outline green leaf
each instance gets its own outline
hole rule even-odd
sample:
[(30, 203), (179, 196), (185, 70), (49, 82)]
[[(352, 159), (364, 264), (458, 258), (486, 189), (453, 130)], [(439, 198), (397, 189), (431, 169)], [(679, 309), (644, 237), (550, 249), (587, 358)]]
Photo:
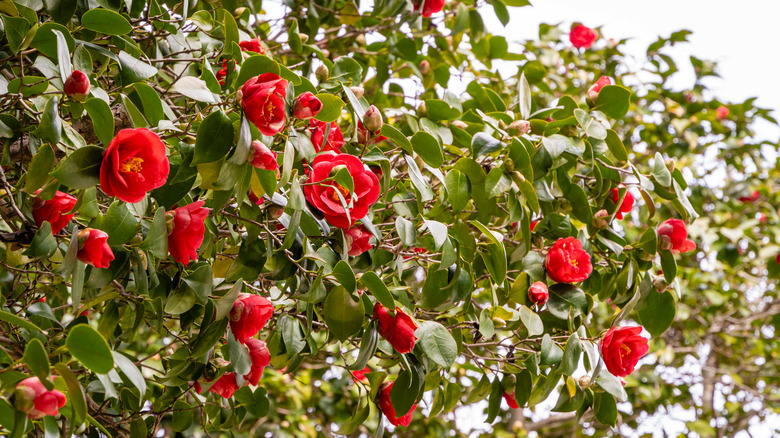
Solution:
[(487, 134), (482, 132), (478, 132), (473, 136), (471, 145), (472, 153), (475, 157), (488, 154), (499, 150), (503, 148), (504, 144), (498, 140)]
[(286, 350), (289, 355), (295, 355), (302, 351), (306, 347), (306, 342), (301, 332), (300, 324), (298, 320), (289, 315), (285, 314), (280, 317), (278, 322), (280, 331)]
[(413, 149), (411, 141), (399, 130), (395, 127), (389, 124), (383, 124), (380, 130), (380, 134), (386, 137), (394, 143), (403, 150), (406, 154), (411, 154)]
[(340, 260), (334, 267), (332, 273), (341, 286), (343, 286), (347, 291), (351, 293), (356, 290), (356, 282), (355, 275), (350, 266), (345, 260)]
[(35, 135), (45, 141), (54, 145), (58, 143), (61, 137), (62, 129), (62, 124), (58, 110), (58, 105), (59, 101), (57, 96), (52, 96), (46, 104), (44, 108), (38, 128), (34, 132)]
[(138, 82), (132, 85), (141, 101), (144, 116), (152, 127), (157, 127), (160, 121), (166, 119), (161, 99), (156, 90), (147, 84), (142, 82)]
[(491, 339), (495, 332), (495, 327), (493, 322), (491, 313), (489, 308), (484, 308), (480, 314), (479, 319), (479, 332), (487, 339)]
[(366, 403), (363, 407), (358, 410), (354, 415), (348, 418), (346, 422), (343, 423), (336, 433), (340, 435), (349, 435), (356, 431), (358, 427), (364, 423), (368, 417), (371, 411), (370, 407), (370, 403)]
[(414, 151), (422, 158), (425, 163), (434, 168), (438, 168), (441, 167), (444, 161), (443, 150), (437, 139), (432, 135), (424, 131), (419, 131), (412, 136), (411, 143)]
[(578, 108), (574, 110), (574, 115), (583, 131), (590, 137), (602, 140), (606, 139), (607, 135), (607, 129), (602, 124), (592, 117), (584, 110)]
[(582, 346), (577, 333), (573, 333), (568, 339), (565, 345), (563, 356), (560, 367), (561, 372), (565, 375), (570, 376), (576, 371), (582, 350)]
[(562, 361), (564, 351), (552, 340), (549, 334), (544, 334), (541, 345), (541, 364), (544, 365), (556, 364)]
[(495, 419), (498, 414), (503, 396), (504, 391), (502, 387), (500, 378), (497, 375), (492, 382), (490, 395), (488, 400), (487, 419), (486, 418), (487, 423), (492, 423)]
[(323, 315), (326, 323), (331, 332), (342, 342), (358, 331), (363, 324), (364, 314), (363, 301), (359, 300), (355, 301), (349, 292), (343, 287), (337, 286), (332, 289), (324, 301)]
[(429, 201), (434, 198), (434, 194), (428, 183), (423, 176), (413, 158), (405, 154), (404, 157), (408, 167), (409, 175), (415, 188), (420, 192), (420, 197), (423, 202)]
[(670, 187), (672, 184), (672, 176), (667, 167), (664, 160), (662, 155), (658, 151), (655, 155), (654, 162), (653, 175), (656, 181), (665, 187)]
[(110, 348), (107, 342), (97, 331), (87, 324), (79, 324), (72, 328), (68, 334), (66, 341), (66, 346), (69, 352), (87, 368), (96, 373), (105, 374), (111, 371), (114, 366), (114, 359)]
[(227, 155), (233, 145), (234, 133), (233, 126), (231, 121), (224, 111), (219, 110), (209, 114), (199, 127), (197, 133), (192, 164), (209, 163), (217, 161)]
[(360, 276), (360, 283), (364, 285), (379, 302), (384, 306), (390, 309), (394, 309), (396, 306), (392, 295), (380, 277), (374, 271), (369, 271)]
[(266, 262), (266, 249), (265, 242), (261, 239), (257, 237), (249, 237), (248, 235), (242, 238), (242, 242), (239, 248), (239, 253), (230, 266), (225, 274), (226, 281), (231, 282), (241, 279), (249, 281), (253, 281), (257, 278)]
[(676, 300), (671, 292), (667, 291), (659, 293), (651, 289), (638, 312), (638, 315), (643, 327), (653, 336), (660, 336), (670, 327), (676, 315)]
[(243, 86), (245, 82), (254, 77), (266, 73), (273, 73), (279, 76), (280, 72), (279, 66), (275, 61), (264, 55), (253, 55), (246, 59), (241, 66), (241, 69), (235, 84), (236, 90)]
[(206, 327), (201, 326), (201, 329), (196, 339), (192, 343), (190, 347), (190, 357), (200, 357), (206, 353), (215, 346), (215, 344), (225, 333), (229, 321), (228, 317), (210, 322)]
[(89, 98), (84, 104), (86, 110), (92, 120), (95, 132), (102, 143), (107, 146), (112, 140), (114, 133), (114, 116), (108, 104), (104, 100), (97, 98)]
[(156, 75), (158, 71), (156, 68), (134, 57), (123, 50), (117, 56), (120, 67), (120, 73), (122, 80), (125, 85), (128, 85), (136, 82), (143, 81)]
[(50, 370), (50, 364), (48, 356), (43, 344), (39, 339), (33, 338), (28, 343), (25, 350), (23, 359), (32, 373), (39, 378), (42, 383), (50, 390), (54, 388), (49, 378)]
[(322, 102), (322, 109), (318, 114), (313, 117), (316, 119), (325, 122), (335, 122), (340, 116), (345, 103), (341, 99), (334, 95), (329, 93), (319, 93), (314, 96)]
[(74, 425), (79, 426), (85, 421), (88, 415), (85, 395), (84, 390), (75, 374), (62, 361), (54, 365), (56, 373), (64, 379), (68, 389), (68, 401), (70, 402), (74, 412)]
[(415, 380), (410, 373), (411, 372), (405, 370), (399, 374), (398, 378), (394, 382), (390, 392), (391, 403), (397, 416), (402, 416), (409, 412), (417, 399), (418, 389), (415, 384)]
[(605, 391), (614, 396), (619, 401), (626, 401), (628, 397), (620, 380), (605, 369), (602, 369), (595, 381), (595, 383), (602, 387)]
[(447, 174), (445, 178), (445, 184), (447, 189), (448, 199), (453, 211), (457, 212), (463, 210), (466, 206), (471, 198), (471, 185), (466, 175), (462, 172), (456, 169), (452, 169)]
[(607, 115), (615, 119), (619, 119), (623, 117), (627, 114), (630, 104), (631, 91), (621, 86), (615, 85), (606, 85), (599, 91), (596, 105), (593, 109), (598, 109)]
[(397, 216), (395, 221), (396, 227), (396, 231), (400, 238), (402, 243), (406, 246), (410, 246), (414, 244), (416, 240), (416, 230), (413, 223), (406, 219), (401, 216)]
[(113, 350), (112, 355), (113, 359), (117, 367), (138, 390), (141, 396), (142, 400), (146, 391), (146, 382), (141, 372), (132, 360), (129, 359), (124, 355)]
[(35, 234), (31, 243), (27, 250), (25, 250), (23, 254), (31, 257), (47, 257), (52, 255), (58, 248), (57, 240), (53, 237), (52, 233), (51, 224), (47, 221), (45, 221)]
[(346, 368), (349, 370), (355, 371), (364, 369), (369, 361), (375, 354), (379, 341), (379, 335), (375, 324), (371, 324), (369, 329), (365, 331), (361, 340), (360, 349), (356, 362)]
[(458, 350), (456, 342), (448, 330), (442, 325), (436, 322), (430, 321), (423, 321), (415, 333), (419, 340), (419, 344), (426, 355), (430, 359), (437, 364), (445, 368), (449, 368), (454, 362), (457, 357)]
[(76, 150), (70, 155), (60, 162), (59, 166), (50, 174), (64, 185), (74, 189), (84, 189), (95, 186), (99, 183), (100, 168), (102, 162), (104, 150), (96, 146), (87, 146)]
[(677, 266), (676, 261), (673, 254), (670, 250), (660, 250), (661, 265), (664, 276), (665, 281), (670, 284), (674, 281), (677, 273)]
[(9, 44), (11, 50), (15, 55), (20, 49), (30, 28), (30, 25), (26, 19), (6, 16), (7, 15), (2, 15), (4, 32)]
[(140, 247), (140, 248), (148, 251), (160, 259), (164, 259), (168, 254), (168, 234), (166, 220), (165, 209), (162, 207), (158, 207), (145, 238)]
[(182, 279), (185, 284), (193, 291), (200, 304), (205, 304), (212, 290), (213, 278), (213, 273), (211, 265), (206, 262), (200, 262), (190, 267), (193, 269), (191, 273)]
[(100, 224), (99, 228), (108, 234), (107, 244), (112, 245), (118, 245), (123, 244), (129, 241), (136, 235), (137, 221), (135, 217), (129, 210), (126, 204), (120, 201), (115, 201), (108, 209)]
[(485, 190), (490, 198), (492, 198), (501, 195), (510, 189), (513, 181), (507, 176), (501, 167), (494, 167), (488, 174), (485, 181)]
[(426, 309), (434, 309), (447, 301), (450, 297), (450, 291), (448, 287), (448, 271), (440, 269), (438, 265), (430, 265), (422, 288), (420, 306)]
[(0, 320), (13, 325), (24, 328), (30, 331), (36, 332), (40, 332), (42, 330), (34, 324), (13, 314), (0, 310)]
[(577, 315), (583, 313), (587, 310), (588, 301), (584, 292), (575, 286), (569, 284), (559, 283), (549, 287), (549, 292), (548, 311), (554, 316), (560, 319), (567, 320), (571, 309)]
[(609, 426), (615, 426), (617, 421), (618, 413), (615, 398), (611, 395), (607, 393), (597, 392), (594, 398), (594, 406), (595, 416), (599, 423)]
[(91, 9), (84, 13), (81, 18), (81, 25), (85, 28), (97, 32), (110, 35), (123, 35), (131, 32), (133, 28), (126, 18), (116, 12), (106, 9), (99, 8), (97, 9)]
[(619, 136), (615, 131), (610, 129), (607, 132), (606, 142), (609, 149), (612, 154), (618, 162), (626, 162), (628, 159), (628, 155), (625, 146)]
[(350, 57), (346, 56), (341, 56), (335, 60), (328, 82), (333, 82), (335, 83), (342, 82), (348, 85), (351, 83), (354, 84), (359, 84), (361, 81), (363, 69), (357, 61)]
[(188, 98), (201, 102), (210, 103), (217, 103), (220, 101), (216, 98), (215, 94), (210, 91), (205, 81), (193, 76), (185, 76), (178, 80), (172, 87), (173, 91), (177, 92)]
[(534, 312), (525, 305), (521, 306), (519, 311), (521, 320), (527, 331), (529, 336), (537, 336), (543, 334), (544, 330), (544, 326), (542, 321), (539, 315)]
[(427, 109), (427, 117), (435, 122), (444, 121), (451, 121), (456, 119), (461, 116), (461, 111), (457, 108), (455, 108), (445, 101), (437, 99), (429, 99), (424, 101)]
[(516, 382), (514, 395), (517, 403), (520, 408), (524, 407), (530, 397), (533, 386), (533, 377), (527, 369), (516, 375)]
[[(57, 55), (58, 65), (63, 83), (63, 85), (72, 72), (72, 68), (70, 56), (70, 45), (60, 30), (52, 29), (52, 33), (55, 35), (57, 43)], [(66, 28), (65, 33), (69, 33)]]
[(55, 155), (52, 148), (48, 145), (44, 145), (39, 148), (37, 153), (33, 157), (26, 175), (24, 190), (27, 193), (33, 193), (45, 184), (49, 177), (49, 172), (53, 169), (55, 162)]
[(521, 119), (527, 120), (530, 116), (531, 112), (532, 100), (531, 92), (529, 84), (525, 76), (525, 72), (523, 72), (520, 77), (518, 83), (518, 108), (520, 115)]

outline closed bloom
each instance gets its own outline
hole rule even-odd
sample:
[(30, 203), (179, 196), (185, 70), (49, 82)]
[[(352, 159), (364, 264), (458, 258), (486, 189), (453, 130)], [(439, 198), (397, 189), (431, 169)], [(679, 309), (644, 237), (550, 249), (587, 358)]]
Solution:
[(242, 51), (249, 51), (261, 54), (265, 54), (266, 50), (259, 38), (254, 38), (256, 39), (247, 40), (239, 42), (239, 46)]
[(587, 49), (591, 47), (598, 38), (598, 34), (593, 30), (581, 24), (577, 24), (571, 29), (569, 37), (571, 42), (574, 47)]
[(544, 305), (548, 301), (549, 297), (549, 293), (547, 285), (545, 283), (537, 281), (533, 283), (529, 289), (528, 296), (531, 302), (540, 306)]
[(414, 404), (410, 409), (409, 412), (399, 415), (396, 413), (391, 401), (390, 392), (394, 382), (385, 382), (382, 387), (379, 398), (379, 407), (385, 416), (393, 426), (401, 426), (408, 427), (411, 422), (414, 412), (418, 404)]
[[(224, 373), (209, 389), (209, 391), (225, 398), (231, 398), (235, 392), (239, 389), (234, 373)], [(198, 394), (202, 393), (202, 388), (198, 382), (195, 383), (195, 388)]]
[(601, 89), (605, 86), (612, 85), (612, 81), (610, 77), (606, 76), (601, 76), (597, 81), (597, 82), (590, 87), (587, 92), (587, 97), (591, 102), (595, 102)]
[(169, 163), (166, 153), (166, 147), (157, 134), (145, 128), (125, 129), (118, 132), (107, 148), (100, 170), (100, 187), (108, 196), (115, 196), (121, 200), (130, 203), (140, 202), (148, 192), (164, 185), (169, 173)]
[(348, 246), (348, 256), (358, 256), (372, 248), (372, 246), (369, 241), (373, 234), (362, 225), (354, 226), (346, 230), (345, 234)]
[(591, 274), (592, 270), (590, 255), (583, 249), (580, 241), (573, 237), (568, 237), (563, 239), (559, 239), (548, 252), (545, 262), (545, 267), (550, 278), (559, 283), (573, 283), (583, 281)]
[(373, 315), (374, 319), (378, 320), (378, 330), (381, 336), (389, 342), (397, 352), (404, 354), (412, 351), (416, 341), (415, 331), (418, 326), (416, 322), (399, 308), (395, 308), (395, 316), (390, 315), (388, 309), (378, 302), (377, 302), (374, 308)]
[(415, 10), (420, 10), (422, 7), (422, 15), (425, 17), (430, 17), (432, 14), (440, 12), (443, 8), (445, 4), (445, 0), (414, 0), (414, 6)]
[(659, 225), (657, 230), (659, 237), (659, 246), (663, 249), (671, 250), (675, 254), (688, 252), (696, 249), (696, 243), (691, 240), (687, 239), (687, 230), (684, 221), (677, 219), (669, 219)]
[(325, 141), (325, 135), (328, 123), (312, 119), (309, 123), (308, 129), (310, 133), (312, 143), (316, 152), (324, 152), (329, 151), (340, 152), (341, 147), (345, 144), (342, 132), (337, 123), (331, 121), (327, 141)]
[(510, 393), (505, 391), (503, 394), (503, 397), (506, 402), (509, 406), (510, 408), (515, 409), (519, 409), (519, 407), (516, 400), (514, 392)]
[(245, 343), (248, 339), (253, 337), (264, 327), (266, 323), (273, 315), (274, 307), (272, 303), (267, 299), (262, 296), (245, 293), (240, 293), (229, 314), (231, 331), (236, 339), (241, 343)]
[(716, 118), (721, 121), (722, 121), (727, 119), (729, 115), (729, 111), (728, 107), (724, 106), (719, 106), (716, 110)]
[(168, 237), (168, 244), (169, 252), (176, 261), (183, 264), (187, 264), (192, 260), (197, 260), (197, 250), (203, 242), (205, 231), (205, 219), (208, 214), (208, 209), (204, 208), (205, 200), (200, 200), (173, 210), (173, 227)]
[(354, 380), (359, 380), (364, 381), (368, 378), (364, 375), (371, 372), (371, 370), (367, 365), (364, 369), (357, 371), (353, 371), (352, 373)]
[(65, 405), (67, 400), (65, 395), (56, 389), (48, 391), (38, 377), (30, 377), (23, 380), (17, 384), (13, 397), (14, 406), (21, 411), (26, 413), (28, 418), (33, 420), (42, 418), (45, 416), (54, 416), (58, 415), (60, 409)]
[(278, 172), (279, 166), (277, 159), (277, 154), (269, 149), (265, 144), (258, 140), (254, 140), (251, 144), (251, 149), (247, 159), (253, 167), (266, 170)]
[[(616, 219), (622, 220), (625, 214), (630, 213), (633, 207), (635, 201), (633, 196), (630, 191), (626, 190), (625, 195), (622, 202), (618, 208), (616, 215)], [(616, 188), (611, 189), (611, 198), (614, 204), (617, 205), (620, 199), (619, 188), (624, 188), (625, 186), (621, 184)]]
[(107, 268), (112, 260), (115, 258), (110, 246), (107, 244), (108, 234), (101, 230), (86, 228), (80, 232), (78, 236), (79, 242), (79, 249), (77, 254), (77, 258), (84, 263), (89, 264), (97, 268)]
[(375, 105), (371, 105), (368, 109), (363, 116), (363, 126), (367, 129), (372, 132), (376, 132), (380, 130), (383, 125), (382, 114)]
[[(369, 209), (378, 199), (380, 192), (379, 180), (374, 173), (367, 169), (361, 160), (353, 155), (329, 152), (317, 155), (313, 161), (307, 184), (304, 187), (304, 193), (308, 202), (321, 213), (330, 224), (339, 228), (348, 228), (355, 224), (357, 220), (365, 217)], [(352, 193), (346, 188), (329, 179), (338, 171), (337, 167), (347, 169), (353, 179), (354, 189)]]
[(300, 119), (307, 119), (315, 116), (322, 110), (323, 104), (313, 93), (307, 91), (301, 94), (296, 100), (293, 111), (293, 117)]
[(760, 192), (758, 191), (754, 191), (750, 193), (750, 195), (745, 196), (741, 196), (737, 199), (741, 202), (746, 203), (752, 203), (758, 200), (760, 196)]
[(38, 227), (42, 226), (44, 222), (48, 221), (51, 225), (52, 233), (55, 234), (62, 230), (71, 220), (74, 214), (67, 214), (73, 209), (77, 202), (76, 198), (63, 192), (57, 191), (52, 199), (48, 200), (44, 200), (39, 198), (35, 199), (32, 210), (33, 217)]
[(88, 76), (84, 73), (78, 70), (74, 70), (69, 77), (65, 81), (63, 90), (66, 95), (77, 101), (83, 101), (88, 97), (91, 86)]
[(288, 82), (274, 73), (265, 73), (248, 80), (242, 87), (242, 106), (248, 120), (254, 124), (263, 135), (272, 136), (283, 130), (286, 122), (285, 103), (286, 90)]
[(637, 326), (631, 327), (626, 326), (622, 327), (613, 327), (607, 331), (600, 344), (600, 350), (605, 364), (610, 373), (618, 377), (623, 377), (627, 376), (633, 372), (638, 361), (649, 349), (648, 340), (644, 337), (639, 335), (642, 331), (642, 326)]
[(256, 386), (262, 376), (264, 368), (270, 364), (271, 356), (265, 341), (254, 338), (250, 338), (246, 340), (245, 344), (248, 348), (251, 362), (251, 368), (249, 373), (243, 377), (244, 379)]

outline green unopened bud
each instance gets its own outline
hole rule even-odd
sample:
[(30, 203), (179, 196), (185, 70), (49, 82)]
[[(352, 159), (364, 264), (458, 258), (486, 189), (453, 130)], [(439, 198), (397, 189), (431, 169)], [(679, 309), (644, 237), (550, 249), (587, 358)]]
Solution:
[(655, 290), (659, 293), (663, 293), (667, 289), (668, 285), (665, 280), (666, 279), (662, 276), (656, 276), (653, 280), (653, 286)]
[(382, 115), (378, 109), (372, 104), (363, 116), (363, 126), (370, 132), (374, 133), (380, 130), (383, 125)]
[(363, 46), (365, 46), (366, 42), (365, 35), (363, 34), (358, 34), (355, 39), (355, 41), (358, 45)]
[(451, 122), (451, 125), (464, 130), (468, 129), (468, 124), (460, 120), (456, 120), (456, 121)]
[(422, 102), (421, 102), (417, 109), (417, 112), (418, 116), (424, 117), (428, 115), (427, 105), (425, 101), (424, 101)]
[(609, 225), (609, 221), (610, 215), (605, 209), (601, 209), (594, 214), (592, 224), (594, 228), (599, 230), (604, 229)]
[(18, 411), (23, 412), (28, 412), (34, 407), (35, 389), (22, 385), (17, 387), (14, 391), (11, 397), (11, 402), (14, 408)]
[(324, 64), (322, 64), (316, 69), (315, 74), (316, 79), (320, 82), (323, 82), (327, 80), (329, 76), (329, 72), (328, 67)]
[(591, 383), (591, 378), (586, 374), (579, 379), (578, 382), (581, 388), (586, 388), (590, 387)]
[(506, 326), (506, 321), (498, 317), (493, 317), (492, 319), (495, 327), (502, 327)]
[(512, 136), (517, 136), (525, 134), (530, 130), (530, 122), (525, 120), (518, 120), (513, 122), (509, 125), (507, 129), (507, 133)]
[(363, 97), (364, 93), (364, 89), (365, 88), (356, 86), (354, 87), (350, 87), (350, 91), (355, 95), (356, 99), (360, 99)]
[(301, 40), (302, 43), (304, 44), (308, 42), (309, 36), (306, 34), (300, 34), (299, 36)]
[(515, 165), (514, 161), (510, 158), (506, 158), (504, 162), (503, 163), (503, 167), (507, 172), (511, 172), (514, 171)]
[(247, 8), (245, 7), (240, 7), (236, 9), (235, 8), (233, 15), (237, 18), (242, 16), (247, 10)]
[(424, 75), (427, 75), (430, 71), (430, 65), (429, 61), (425, 60), (424, 60), (420, 63), (419, 68), (420, 72)]
[(676, 166), (675, 160), (672, 158), (668, 158), (670, 159), (665, 160), (665, 164), (670, 173), (673, 173), (675, 169), (675, 164)]

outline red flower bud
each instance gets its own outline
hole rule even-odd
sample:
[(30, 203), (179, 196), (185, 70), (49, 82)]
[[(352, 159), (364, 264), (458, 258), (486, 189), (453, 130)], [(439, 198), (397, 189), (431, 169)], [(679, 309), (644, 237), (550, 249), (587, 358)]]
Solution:
[(348, 246), (348, 256), (358, 256), (372, 248), (372, 246), (369, 241), (373, 235), (364, 225), (357, 225), (345, 230), (345, 235)]
[(738, 198), (739, 201), (745, 203), (752, 203), (756, 201), (760, 198), (760, 192), (758, 191), (754, 191), (748, 196), (742, 196)]
[(644, 337), (639, 335), (642, 331), (642, 326), (631, 327), (625, 326), (623, 327), (614, 327), (609, 329), (601, 341), (600, 346), (600, 350), (605, 364), (610, 373), (618, 377), (625, 377), (633, 372), (638, 361), (649, 349), (648, 340)]
[(378, 406), (392, 425), (408, 427), (411, 422), (414, 412), (418, 404), (414, 404), (407, 413), (400, 415), (396, 414), (395, 410), (392, 404), (390, 396), (390, 392), (394, 382), (384, 383), (380, 393)]
[(48, 221), (51, 225), (52, 233), (55, 234), (62, 230), (67, 225), (75, 214), (68, 214), (77, 203), (77, 199), (69, 194), (57, 191), (52, 199), (46, 200), (36, 198), (33, 204), (32, 215), (38, 227), (42, 226), (44, 221)]
[(540, 306), (544, 305), (548, 301), (549, 295), (548, 288), (546, 284), (542, 282), (537, 281), (532, 284), (529, 289), (528, 294), (529, 299), (531, 302)]
[(271, 356), (266, 344), (265, 341), (254, 338), (250, 338), (246, 340), (245, 344), (248, 348), (251, 361), (251, 368), (249, 373), (243, 377), (244, 379), (256, 386), (262, 376), (264, 367), (268, 366), (270, 364)]
[(244, 343), (250, 338), (256, 335), (265, 325), (268, 320), (272, 317), (274, 309), (273, 304), (267, 299), (258, 295), (244, 293), (240, 293), (229, 314), (231, 330), (234, 336), (240, 343)]
[(47, 390), (38, 377), (30, 377), (23, 380), (17, 384), (13, 397), (13, 402), (15, 407), (23, 412), (27, 413), (28, 418), (33, 420), (42, 418), (45, 416), (56, 416), (61, 408), (66, 404), (66, 396), (61, 392), (57, 390)]
[(269, 149), (265, 144), (258, 140), (254, 140), (251, 144), (251, 149), (247, 159), (253, 167), (266, 170), (272, 171), (276, 170), (278, 174), (279, 165), (277, 161), (277, 154)]
[[(231, 398), (235, 392), (239, 389), (234, 373), (224, 373), (209, 389), (209, 391), (225, 398)], [(200, 385), (197, 381), (195, 384), (195, 388), (198, 394), (201, 394), (202, 390)]]
[(391, 316), (388, 310), (381, 303), (377, 302), (374, 308), (373, 317), (378, 320), (379, 326), (378, 330), (381, 336), (389, 342), (395, 350), (402, 354), (408, 353), (413, 350), (416, 340), (415, 331), (418, 326), (416, 322), (399, 308), (395, 308), (395, 316)]
[(519, 409), (519, 407), (516, 400), (514, 392), (510, 393), (505, 391), (503, 394), (504, 399), (511, 409)]
[(422, 17), (430, 17), (432, 14), (440, 12), (443, 8), (445, 4), (445, 0), (414, 0), (414, 7), (415, 11), (420, 10), (420, 7), (422, 7)]
[(307, 91), (301, 94), (296, 100), (293, 111), (293, 117), (300, 119), (307, 119), (316, 116), (321, 110), (323, 106), (322, 102), (312, 93)]
[(587, 49), (591, 47), (598, 38), (598, 34), (593, 30), (581, 24), (577, 24), (571, 29), (569, 37), (570, 41), (574, 47)]
[(253, 39), (239, 42), (239, 46), (242, 51), (249, 51), (261, 54), (266, 54), (266, 49), (262, 44), (259, 38)]
[(687, 239), (687, 230), (684, 222), (679, 219), (669, 219), (659, 225), (657, 230), (660, 239), (659, 243), (662, 249), (669, 249), (675, 254), (688, 252), (696, 249), (696, 243)]
[(590, 87), (587, 92), (587, 98), (591, 102), (595, 103), (596, 100), (600, 91), (603, 87), (608, 85), (612, 85), (612, 81), (610, 77), (606, 76), (601, 76), (597, 81), (597, 82)]
[(74, 70), (64, 83), (64, 93), (68, 96), (77, 101), (84, 101), (88, 96), (91, 86), (88, 76), (82, 72), (77, 70)]
[(513, 122), (508, 126), (507, 131), (508, 135), (517, 136), (525, 134), (530, 130), (530, 122), (526, 120), (518, 120)]
[[(625, 214), (630, 212), (632, 209), (635, 201), (633, 196), (630, 191), (626, 190), (625, 195), (621, 204), (620, 205), (616, 214), (616, 218), (619, 220), (623, 219)], [(619, 184), (618, 188), (613, 188), (611, 191), (611, 199), (616, 206), (620, 199), (619, 188), (625, 188), (624, 184)]]
[(379, 131), (383, 125), (382, 115), (376, 106), (371, 105), (368, 109), (363, 116), (363, 126), (368, 130), (375, 133)]
[(727, 119), (729, 115), (730, 112), (727, 106), (719, 106), (716, 110), (716, 118), (721, 121), (723, 121)]
[(80, 243), (77, 258), (84, 263), (89, 264), (97, 268), (107, 268), (112, 260), (114, 260), (114, 255), (111, 249), (107, 243), (108, 234), (101, 230), (86, 228), (80, 232), (78, 238)]
[(367, 365), (364, 369), (358, 371), (354, 371), (352, 372), (353, 378), (353, 380), (358, 381), (356, 380), (366, 381), (367, 379), (368, 378), (364, 375), (369, 372), (370, 374), (371, 370)]
[(550, 278), (559, 283), (571, 283), (583, 281), (591, 274), (592, 270), (590, 255), (583, 249), (580, 241), (573, 237), (568, 237), (563, 239), (559, 239), (548, 252), (545, 262), (545, 267)]
[(169, 252), (174, 259), (178, 262), (186, 265), (192, 260), (197, 260), (197, 250), (203, 242), (205, 231), (205, 219), (208, 214), (208, 209), (204, 208), (205, 200), (200, 200), (195, 202), (173, 210), (173, 228), (168, 237), (168, 244)]

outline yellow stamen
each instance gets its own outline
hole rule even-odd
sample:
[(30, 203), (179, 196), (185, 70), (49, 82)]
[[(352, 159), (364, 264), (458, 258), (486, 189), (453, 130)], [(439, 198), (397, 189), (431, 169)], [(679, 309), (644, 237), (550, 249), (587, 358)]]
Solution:
[(333, 184), (332, 188), (333, 186), (334, 190), (331, 195), (331, 199), (335, 202), (340, 202), (340, 200), (336, 191), (340, 192), (342, 195), (345, 201), (349, 201), (348, 197), (350, 192), (349, 189), (346, 188), (338, 184)]
[(620, 347), (620, 355), (622, 359), (624, 357), (631, 353), (631, 349), (625, 344), (621, 344)]
[(578, 266), (578, 261), (575, 259), (571, 259), (570, 262), (570, 264), (576, 267)]
[(144, 160), (138, 157), (132, 157), (124, 161), (120, 166), (119, 171), (126, 173), (140, 173), (143, 167), (142, 164)]

